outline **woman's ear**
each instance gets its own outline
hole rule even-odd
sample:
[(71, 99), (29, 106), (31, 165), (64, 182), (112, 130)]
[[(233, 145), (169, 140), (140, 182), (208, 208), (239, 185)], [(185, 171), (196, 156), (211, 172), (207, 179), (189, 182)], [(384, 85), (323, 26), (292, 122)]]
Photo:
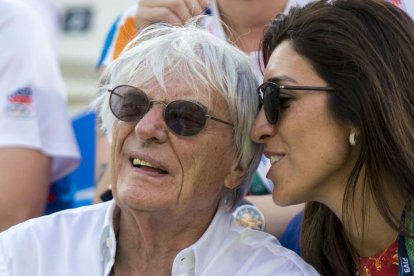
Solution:
[(237, 163), (235, 166), (234, 164), (224, 181), (225, 188), (226, 187), (230, 189), (234, 189), (240, 185), (247, 172), (246, 169), (242, 169)]

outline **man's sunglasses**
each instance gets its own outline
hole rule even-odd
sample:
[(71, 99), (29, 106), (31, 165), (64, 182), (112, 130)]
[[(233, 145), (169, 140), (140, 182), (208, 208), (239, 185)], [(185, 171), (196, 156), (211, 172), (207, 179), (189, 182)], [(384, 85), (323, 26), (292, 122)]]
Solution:
[(165, 107), (163, 115), (166, 124), (171, 131), (180, 136), (192, 136), (197, 134), (204, 129), (207, 119), (211, 119), (227, 125), (232, 126), (232, 124), (207, 114), (205, 107), (194, 102), (183, 100), (177, 100), (167, 103), (159, 101), (150, 101), (145, 92), (135, 87), (127, 85), (121, 85), (107, 91), (111, 93), (109, 101), (110, 108), (115, 117), (122, 121), (136, 123), (143, 118), (145, 114), (149, 111), (153, 104), (163, 104)]
[(268, 81), (269, 82), (265, 82), (258, 87), (258, 92), (261, 100), (260, 107), (264, 106), (263, 107), (267, 119), (270, 124), (276, 124), (279, 118), (280, 108), (281, 103), (280, 100), (280, 93), (281, 89), (292, 90), (317, 91), (328, 91), (330, 92), (335, 90), (330, 87), (301, 86), (280, 85), (280, 84)]

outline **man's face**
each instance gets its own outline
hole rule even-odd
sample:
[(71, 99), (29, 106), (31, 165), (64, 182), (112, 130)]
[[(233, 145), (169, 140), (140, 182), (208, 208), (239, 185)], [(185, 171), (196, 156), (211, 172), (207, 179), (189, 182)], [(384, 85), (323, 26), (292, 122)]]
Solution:
[[(165, 106), (161, 104), (154, 104), (141, 120), (136, 123), (117, 121), (114, 126), (114, 133), (112, 145), (112, 157), (113, 167), (112, 176), (114, 196), (118, 204), (133, 211), (156, 212), (160, 214), (189, 214), (216, 208), (226, 179), (234, 167), (234, 153), (232, 141), (232, 127), (228, 125), (212, 120), (207, 120), (205, 127), (202, 131), (193, 136), (179, 136), (171, 131), (167, 126), (163, 117)], [(214, 92), (209, 96), (208, 92), (196, 94), (182, 81), (176, 79), (166, 83), (167, 94), (157, 85), (149, 87), (140, 87), (148, 96), (151, 101), (163, 102), (168, 103), (175, 100), (184, 100), (195, 101), (205, 106), (209, 114), (225, 121), (231, 122), (227, 105), (222, 97)]]

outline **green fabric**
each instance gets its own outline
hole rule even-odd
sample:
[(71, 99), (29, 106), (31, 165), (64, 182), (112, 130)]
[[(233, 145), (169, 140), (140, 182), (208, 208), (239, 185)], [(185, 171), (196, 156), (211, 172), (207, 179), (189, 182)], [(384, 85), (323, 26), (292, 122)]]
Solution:
[(262, 195), (269, 194), (269, 192), (266, 187), (261, 178), (257, 173), (255, 173), (252, 179), (249, 191), (250, 194), (255, 195)]
[[(413, 215), (414, 207), (414, 202), (413, 197), (410, 197), (409, 203), (408, 204), (410, 205), (409, 208), (406, 208), (407, 214), (405, 218), (405, 225), (408, 232), (409, 233), (414, 233), (414, 213)], [(409, 235), (405, 235), (405, 243), (409, 260), (411, 268), (414, 268), (414, 239), (409, 237)]]

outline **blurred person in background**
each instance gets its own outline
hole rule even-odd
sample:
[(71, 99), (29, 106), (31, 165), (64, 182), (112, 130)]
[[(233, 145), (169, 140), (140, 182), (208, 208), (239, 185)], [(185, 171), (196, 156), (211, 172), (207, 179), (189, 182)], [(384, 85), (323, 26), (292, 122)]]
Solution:
[(290, 12), (273, 20), (264, 37), (263, 52), (266, 67), (264, 77), (265, 81), (258, 90), (262, 98), (262, 108), (252, 129), (251, 135), (254, 141), (265, 144), (264, 153), (272, 161), (268, 176), (274, 181), (273, 198), (280, 206), (307, 202), (304, 213), (301, 240), (302, 256), (323, 275), (412, 275), (414, 262), (414, 60), (414, 22), (406, 13), (387, 2), (379, 0), (334, 0), (316, 2)]
[[(251, 65), (255, 72), (257, 78), (260, 82), (262, 78), (259, 61), (260, 56), (259, 47), (265, 26), (270, 23), (271, 19), (277, 14), (286, 10), (290, 7), (307, 3), (310, 0), (258, 0), (252, 1), (226, 0), (175, 0), (171, 1), (161, 0), (141, 0), (117, 18), (109, 32), (104, 46), (98, 66), (104, 67), (118, 56), (125, 46), (136, 34), (142, 28), (156, 22), (164, 22), (176, 25), (181, 25), (192, 16), (207, 15), (203, 20), (202, 26), (212, 34), (236, 46), (248, 54), (251, 60)], [(265, 178), (268, 166), (267, 158), (263, 158), (253, 179), (249, 193), (254, 195), (248, 196), (248, 201), (255, 204), (259, 209), (246, 205), (242, 206), (236, 210), (234, 214), (243, 225), (261, 225), (256, 229), (261, 229), (280, 237), (290, 219), (302, 209), (302, 205), (279, 208), (273, 202), (270, 196), (261, 196), (272, 191), (272, 183)], [(100, 202), (100, 196), (107, 190), (109, 184), (109, 146), (105, 134), (98, 131), (97, 152), (96, 164), (97, 168), (95, 202)]]
[(189, 275), (319, 275), (294, 252), (280, 246), (273, 235), (239, 226), (232, 217), (232, 211), (242, 198), (260, 161), (263, 148), (250, 139), (249, 132), (259, 108), (259, 97), (256, 92), (257, 82), (248, 57), (237, 48), (192, 25), (185, 27), (173, 27), (160, 24), (152, 26), (140, 33), (121, 56), (109, 65), (103, 74), (96, 103), (103, 124), (111, 140), (111, 175), (114, 199), (106, 202), (69, 210), (30, 220), (0, 233), (0, 275), (71, 275)]
[(389, 2), (393, 4), (401, 9), (405, 12), (413, 19), (414, 19), (414, 1), (408, 0), (386, 0)]
[(53, 44), (40, 16), (22, 1), (16, 0), (0, 0), (0, 143), (0, 226), (0, 231), (4, 230), (13, 225), (30, 218), (42, 215), (44, 211), (51, 182), (64, 176), (74, 169), (79, 163), (79, 154), (67, 109), (66, 95), (63, 81), (57, 61)]

